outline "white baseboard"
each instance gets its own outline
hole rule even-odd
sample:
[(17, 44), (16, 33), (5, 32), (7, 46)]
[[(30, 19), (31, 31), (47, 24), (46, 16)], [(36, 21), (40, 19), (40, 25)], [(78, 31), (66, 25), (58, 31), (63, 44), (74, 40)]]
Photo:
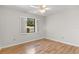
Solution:
[(29, 42), (37, 40), (40, 40), (44, 38), (38, 38), (40, 39), (35, 39), (29, 40), (22, 42), (20, 42), (16, 44), (12, 44), (6, 45), (2, 47), (0, 47), (0, 50), (4, 48), (6, 48), (17, 45)]
[[(37, 40), (40, 40), (44, 38), (39, 38), (37, 39), (27, 40), (27, 41), (16, 43), (18, 44), (12, 44), (1, 47), (0, 46), (0, 50), (4, 48), (6, 48), (17, 45), (29, 42)], [(74, 44), (70, 42), (67, 42), (60, 40), (48, 37), (45, 39), (47, 39), (59, 42), (70, 45), (74, 46), (79, 47), (79, 45), (78, 44)]]
[(52, 38), (47, 37), (47, 39), (59, 42), (66, 44), (73, 46), (79, 47), (79, 45), (77, 44), (76, 44), (69, 42), (65, 42), (65, 41)]

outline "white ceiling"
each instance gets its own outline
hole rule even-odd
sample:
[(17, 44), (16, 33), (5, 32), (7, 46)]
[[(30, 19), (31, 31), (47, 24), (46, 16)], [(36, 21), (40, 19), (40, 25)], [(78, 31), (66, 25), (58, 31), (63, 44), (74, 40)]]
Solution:
[(17, 9), (22, 11), (27, 12), (38, 15), (46, 16), (60, 12), (66, 10), (68, 8), (73, 7), (75, 6), (62, 5), (48, 5), (46, 6), (50, 8), (50, 10), (46, 11), (47, 12), (43, 14), (39, 13), (37, 9), (32, 7), (29, 6), (31, 5), (9, 5), (5, 7), (7, 7)]

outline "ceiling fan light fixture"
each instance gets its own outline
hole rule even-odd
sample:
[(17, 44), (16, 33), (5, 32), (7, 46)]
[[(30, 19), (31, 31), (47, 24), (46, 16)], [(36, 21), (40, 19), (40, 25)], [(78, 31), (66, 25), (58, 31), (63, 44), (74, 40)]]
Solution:
[(50, 10), (50, 8), (49, 8), (45, 5), (31, 5), (31, 7), (35, 8), (42, 14), (43, 14), (48, 10)]
[(47, 11), (44, 9), (41, 10), (40, 8), (39, 12), (43, 14), (44, 13)]

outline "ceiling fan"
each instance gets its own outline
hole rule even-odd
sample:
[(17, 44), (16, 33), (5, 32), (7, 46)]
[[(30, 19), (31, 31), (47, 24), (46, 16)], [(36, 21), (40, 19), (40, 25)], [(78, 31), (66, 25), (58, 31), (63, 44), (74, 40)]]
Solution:
[(48, 10), (50, 10), (50, 8), (45, 5), (31, 5), (29, 6), (36, 9), (42, 14), (43, 14)]

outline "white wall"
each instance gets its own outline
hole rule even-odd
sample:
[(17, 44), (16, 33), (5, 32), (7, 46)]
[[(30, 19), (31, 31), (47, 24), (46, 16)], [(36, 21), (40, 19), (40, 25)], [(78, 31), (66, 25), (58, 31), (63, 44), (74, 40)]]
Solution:
[[(72, 8), (66, 9), (66, 10), (55, 14), (47, 17), (37, 16), (39, 15), (34, 15), (29, 13), (25, 13), (19, 10), (12, 9), (3, 7), (0, 6), (0, 48), (3, 47), (5, 47), (20, 43), (25, 42), (36, 39), (46, 38), (45, 37), (54, 40), (52, 39), (65, 42), (72, 44), (77, 45), (79, 46), (79, 9), (75, 7), (76, 8)], [(34, 19), (34, 17), (38, 19), (40, 19), (38, 25), (38, 33), (28, 34), (21, 34), (20, 31), (20, 16), (33, 17)]]
[(54, 15), (48, 16), (46, 21), (48, 22), (46, 23), (47, 25), (46, 24), (47, 34), (47, 38), (53, 39), (65, 42), (72, 44), (78, 45), (79, 47), (79, 8), (75, 7), (72, 7), (66, 10), (61, 12), (62, 13), (57, 13)]
[[(0, 47), (6, 47), (10, 45), (16, 44), (29, 41), (29, 40), (38, 39), (44, 38), (45, 33), (44, 32), (44, 26), (43, 26), (45, 23), (44, 24), (45, 20), (44, 22), (44, 17), (35, 15), (29, 13), (25, 13), (21, 11), (13, 9), (6, 8), (4, 7), (0, 7)], [(35, 18), (40, 19), (38, 22), (38, 33), (28, 34), (21, 34), (20, 31), (20, 16), (32, 17)]]

